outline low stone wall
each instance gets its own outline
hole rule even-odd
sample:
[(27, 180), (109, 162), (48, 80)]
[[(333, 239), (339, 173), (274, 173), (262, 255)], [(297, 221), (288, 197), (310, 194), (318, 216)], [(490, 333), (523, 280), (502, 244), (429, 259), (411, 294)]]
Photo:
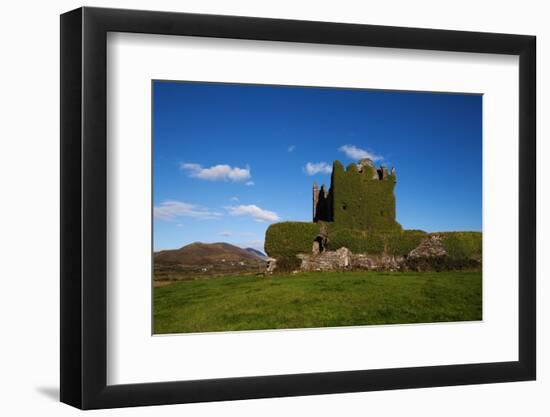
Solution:
[(335, 251), (327, 251), (319, 253), (297, 255), (301, 262), (300, 270), (304, 271), (325, 271), (344, 270), (351, 269), (351, 258), (352, 254), (350, 250), (346, 248), (341, 248)]
[(406, 258), (383, 255), (354, 254), (348, 249), (344, 247), (334, 251), (327, 251), (316, 254), (301, 254), (297, 256), (301, 261), (300, 270), (308, 272), (317, 271), (334, 271), (357, 270), (394, 271), (398, 271), (402, 270)]
[(376, 255), (359, 254), (352, 254), (352, 263), (353, 269), (360, 270), (389, 271), (393, 272), (396, 271), (401, 271), (405, 269), (405, 258), (402, 256)]

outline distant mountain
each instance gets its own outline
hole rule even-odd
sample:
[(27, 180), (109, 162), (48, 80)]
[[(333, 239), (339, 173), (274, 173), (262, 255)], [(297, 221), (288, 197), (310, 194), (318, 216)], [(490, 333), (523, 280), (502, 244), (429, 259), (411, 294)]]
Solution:
[(253, 248), (245, 248), (245, 250), (263, 259), (267, 257), (267, 255), (260, 251)]
[(172, 280), (193, 279), (201, 277), (207, 277), (242, 274), (257, 273), (265, 271), (266, 260), (258, 254), (227, 243), (211, 243), (211, 244), (196, 242), (178, 249), (161, 251), (154, 254), (154, 276), (155, 280), (167, 279)]
[(255, 253), (251, 253), (249, 249), (245, 249), (226, 243), (206, 243), (196, 242), (178, 249), (161, 251), (154, 254), (154, 260), (156, 265), (160, 264), (171, 265), (177, 264), (189, 266), (194, 266), (224, 263), (237, 263), (241, 262), (248, 263), (257, 263), (259, 255)]

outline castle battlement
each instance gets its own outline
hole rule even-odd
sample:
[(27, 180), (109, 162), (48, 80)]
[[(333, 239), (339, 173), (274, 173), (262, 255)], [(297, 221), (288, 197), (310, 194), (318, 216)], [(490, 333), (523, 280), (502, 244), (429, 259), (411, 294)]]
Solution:
[(389, 179), (392, 175), (395, 182), (396, 178), (396, 172), (394, 167), (392, 167), (391, 172), (389, 174), (387, 167), (382, 165), (377, 169), (372, 160), (368, 158), (360, 160), (358, 164), (350, 164), (347, 169), (348, 172), (353, 170), (353, 166), (356, 166), (357, 172), (366, 174), (366, 175), (371, 177), (371, 179), (376, 180), (384, 180)]

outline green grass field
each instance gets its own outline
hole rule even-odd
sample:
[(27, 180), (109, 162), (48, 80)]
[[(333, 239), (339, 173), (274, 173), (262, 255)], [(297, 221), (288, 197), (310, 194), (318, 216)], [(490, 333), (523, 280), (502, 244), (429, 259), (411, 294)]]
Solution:
[(482, 285), (481, 272), (442, 272), (404, 273), (360, 272), (326, 273), (304, 273), (295, 275), (253, 276), (238, 276), (177, 282), (154, 289), (154, 334), (274, 329), (350, 326), (361, 325), (482, 320)]

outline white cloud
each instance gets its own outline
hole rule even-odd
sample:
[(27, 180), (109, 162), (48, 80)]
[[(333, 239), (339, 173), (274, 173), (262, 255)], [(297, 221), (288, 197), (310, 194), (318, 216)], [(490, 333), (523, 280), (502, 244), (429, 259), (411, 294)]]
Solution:
[(226, 237), (229, 237), (233, 235), (234, 234), (230, 231), (222, 231), (218, 233), (218, 235)]
[(253, 186), (256, 184), (252, 181), (248, 181), (244, 184), (247, 186)]
[(292, 146), (289, 146), (287, 150), (289, 151), (287, 152), (292, 152), (294, 151), (296, 147), (295, 145), (290, 145)]
[(255, 221), (260, 222), (266, 221), (271, 222), (277, 221), (281, 218), (274, 212), (262, 209), (255, 205), (240, 205), (238, 206), (231, 206), (225, 207), (228, 211), (230, 215), (237, 216), (248, 216), (252, 217)]
[(190, 217), (200, 219), (215, 219), (220, 217), (222, 213), (215, 212), (203, 207), (193, 204), (177, 201), (172, 201), (170, 200), (162, 202), (159, 206), (154, 206), (154, 217), (163, 220), (172, 220), (181, 217)]
[(307, 174), (311, 176), (320, 173), (326, 174), (330, 174), (332, 171), (332, 167), (328, 164), (326, 162), (322, 162), (314, 163), (308, 162), (304, 168), (304, 170)]
[(232, 196), (230, 200), (233, 201), (238, 202), (239, 200), (239, 198), (235, 196), (233, 198)]
[(378, 161), (384, 158), (381, 156), (357, 147), (353, 145), (342, 145), (338, 150), (345, 153), (347, 157), (354, 160), (358, 160), (366, 158), (372, 159), (370, 160), (374, 161)]
[(206, 168), (202, 167), (200, 164), (192, 163), (181, 163), (180, 168), (187, 171), (190, 177), (213, 181), (227, 181), (240, 182), (248, 180), (251, 178), (250, 169), (249, 167), (244, 168), (236, 167), (232, 167), (226, 164), (221, 164)]

